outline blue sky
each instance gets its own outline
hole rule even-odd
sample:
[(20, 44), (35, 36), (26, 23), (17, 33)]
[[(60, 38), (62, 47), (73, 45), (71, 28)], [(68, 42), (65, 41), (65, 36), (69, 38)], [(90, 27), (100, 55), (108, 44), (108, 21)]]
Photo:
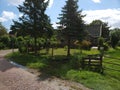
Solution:
[[(104, 22), (108, 22), (109, 26), (111, 26), (111, 28), (116, 28), (116, 27), (120, 28), (120, 0), (79, 0), (78, 4), (79, 6), (79, 10), (81, 9), (83, 10), (82, 14), (86, 14), (86, 16), (83, 20), (86, 22), (84, 23), (89, 23), (96, 19), (99, 19), (103, 21)], [(21, 12), (20, 14), (17, 8), (18, 5), (23, 4), (21, 3), (25, 0), (0, 0), (0, 23), (1, 21), (3, 25), (9, 30), (11, 24), (13, 19), (16, 20), (21, 16)], [(57, 26), (56, 22), (60, 21), (57, 18), (61, 12), (61, 8), (65, 5), (65, 1), (67, 0), (50, 0), (50, 3), (48, 8), (47, 9), (46, 13), (50, 16), (51, 20), (52, 23), (55, 28)]]

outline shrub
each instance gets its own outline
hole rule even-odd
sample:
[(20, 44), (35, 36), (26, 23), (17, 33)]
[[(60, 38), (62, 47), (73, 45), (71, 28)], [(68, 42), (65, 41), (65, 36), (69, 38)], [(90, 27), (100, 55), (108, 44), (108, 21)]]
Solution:
[(120, 46), (120, 39), (118, 42), (118, 46)]
[(109, 49), (109, 45), (106, 43), (104, 43), (103, 46), (105, 51), (107, 51)]
[(98, 44), (99, 46), (103, 46), (104, 42), (104, 38), (103, 37), (99, 37), (101, 38), (98, 38)]
[(0, 42), (2, 42), (3, 43), (5, 47), (3, 48), (10, 47), (10, 37), (7, 35), (3, 35), (5, 36), (0, 37)]
[(26, 53), (27, 52), (27, 48), (23, 46), (20, 46), (19, 48), (19, 52), (22, 53)]
[(81, 48), (85, 50), (90, 50), (91, 46), (91, 42), (86, 40), (83, 40), (81, 44)]
[(5, 44), (4, 45), (1, 41), (0, 44), (0, 49), (4, 49), (6, 47)]

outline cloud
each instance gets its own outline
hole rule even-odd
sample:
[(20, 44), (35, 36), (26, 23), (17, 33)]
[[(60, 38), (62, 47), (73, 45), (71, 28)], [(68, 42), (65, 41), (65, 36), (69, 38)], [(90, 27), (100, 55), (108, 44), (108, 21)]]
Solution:
[[(54, 0), (50, 0), (49, 3), (48, 9), (49, 8), (51, 8), (53, 4)], [(48, 0), (45, 0), (46, 3)]]
[(95, 3), (101, 3), (101, 0), (91, 0)]
[[(17, 6), (21, 4), (25, 1), (25, 0), (8, 0), (10, 6), (11, 5)], [(49, 5), (48, 7), (51, 8), (53, 4), (54, 0), (50, 0)], [(45, 2), (47, 1), (49, 0), (45, 0)]]
[(8, 0), (9, 4), (10, 5), (17, 6), (23, 3), (25, 1), (23, 0)]
[(86, 17), (84, 17), (84, 21), (87, 23), (90, 23), (94, 20), (98, 19), (103, 21), (104, 22), (108, 22), (109, 26), (111, 26), (111, 28), (116, 28), (116, 27), (120, 28), (120, 8), (116, 9), (112, 9), (98, 10), (93, 10), (83, 11), (83, 14), (86, 14)]
[(58, 29), (56, 28), (60, 25), (55, 22), (53, 22), (52, 25), (53, 28), (56, 29)]
[(5, 22), (16, 18), (17, 17), (13, 12), (7, 11), (3, 11), (1, 17), (0, 18), (0, 22)]

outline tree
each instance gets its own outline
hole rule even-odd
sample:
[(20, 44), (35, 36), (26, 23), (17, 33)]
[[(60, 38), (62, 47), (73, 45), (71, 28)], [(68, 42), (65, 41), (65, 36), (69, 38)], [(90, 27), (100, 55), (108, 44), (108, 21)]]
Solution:
[(0, 37), (6, 35), (7, 34), (7, 30), (0, 22)]
[(86, 15), (81, 15), (82, 11), (78, 11), (78, 6), (77, 4), (78, 0), (67, 0), (66, 3), (66, 4), (62, 9), (62, 14), (58, 15), (61, 17), (59, 17), (60, 23), (59, 21), (60, 27), (58, 28), (61, 28), (62, 32), (62, 34), (64, 38), (67, 42), (67, 46), (68, 48), (67, 52), (67, 56), (71, 56), (70, 55), (71, 42), (74, 38), (75, 41), (76, 39), (82, 41), (84, 36), (85, 36), (84, 27), (84, 21), (81, 19)]
[(11, 29), (14, 31), (16, 31), (17, 29), (18, 33), (22, 32), (26, 34), (24, 35), (29, 35), (34, 38), (34, 42), (35, 46), (34, 44), (35, 53), (37, 53), (37, 38), (40, 37), (44, 36), (45, 34), (48, 38), (49, 37), (52, 35), (52, 26), (51, 26), (49, 17), (45, 14), (45, 12), (49, 2), (49, 0), (46, 2), (43, 0), (25, 0), (23, 4), (24, 5), (19, 5), (18, 9), (19, 11), (19, 12), (23, 13), (23, 16), (19, 18), (19, 22), (15, 21), (14, 20), (14, 25), (11, 26)]
[(110, 26), (109, 28), (108, 23), (103, 22), (100, 20), (95, 20), (91, 22), (90, 25), (102, 25), (102, 33), (101, 37), (106, 38), (104, 39), (109, 39), (109, 30)]
[(116, 29), (111, 30), (111, 36), (110, 34), (111, 38), (111, 45), (114, 49), (115, 48), (120, 40), (120, 29), (118, 28), (114, 28)]
[(0, 38), (0, 42), (2, 42), (5, 46), (6, 48), (10, 47), (10, 37), (7, 35), (2, 36)]

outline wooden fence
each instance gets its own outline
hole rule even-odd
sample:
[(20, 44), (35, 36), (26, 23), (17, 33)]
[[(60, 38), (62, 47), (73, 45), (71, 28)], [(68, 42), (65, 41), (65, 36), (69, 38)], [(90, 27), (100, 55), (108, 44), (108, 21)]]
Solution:
[[(112, 65), (116, 67), (116, 66), (119, 67), (120, 67), (120, 63), (117, 63), (113, 62), (115, 63), (112, 62), (103, 60), (103, 56), (100, 54), (97, 54), (93, 55), (89, 55), (85, 57), (84, 56), (82, 60), (82, 64), (81, 64), (83, 69), (85, 69), (95, 71), (102, 73), (103, 73), (103, 71), (107, 69), (107, 70), (111, 70), (115, 71), (120, 72), (120, 70), (118, 67), (117, 69), (113, 67), (107, 67), (106, 64), (108, 65)], [(117, 61), (120, 61), (120, 59), (118, 58), (116, 58), (108, 56), (104, 56), (104, 58), (107, 58), (110, 59), (108, 58), (113, 59)], [(104, 66), (102, 65), (105, 64)]]
[(103, 60), (103, 56), (100, 54), (96, 54), (94, 55), (88, 55), (87, 57), (83, 57), (82, 62), (82, 68), (85, 69), (91, 70), (94, 71), (101, 72), (102, 74), (103, 70), (103, 65), (102, 64)]

